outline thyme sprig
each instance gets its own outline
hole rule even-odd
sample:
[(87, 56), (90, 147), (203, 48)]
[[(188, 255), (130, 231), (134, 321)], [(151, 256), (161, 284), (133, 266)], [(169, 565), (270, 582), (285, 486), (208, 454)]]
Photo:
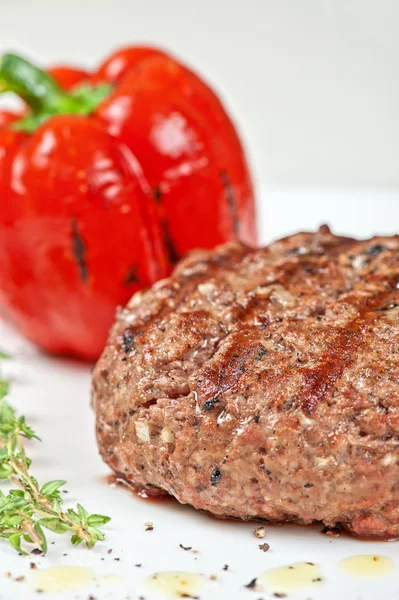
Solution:
[[(76, 546), (83, 542), (91, 549), (97, 542), (104, 539), (104, 534), (100, 528), (110, 521), (110, 517), (98, 514), (91, 514), (78, 503), (75, 509), (64, 510), (60, 490), (67, 483), (63, 480), (52, 480), (39, 487), (37, 479), (30, 473), (31, 459), (26, 455), (24, 440), (40, 439), (22, 416), (17, 416), (16, 412), (6, 399), (9, 391), (9, 382), (0, 378), (0, 479), (9, 481), (17, 488), (9, 490), (8, 495), (0, 491), (0, 538), (5, 538), (20, 554), (28, 554), (21, 545), (23, 540), (47, 553), (47, 542), (43, 527), (58, 534), (71, 533), (71, 543)], [(10, 358), (5, 352), (0, 352), (0, 359)]]

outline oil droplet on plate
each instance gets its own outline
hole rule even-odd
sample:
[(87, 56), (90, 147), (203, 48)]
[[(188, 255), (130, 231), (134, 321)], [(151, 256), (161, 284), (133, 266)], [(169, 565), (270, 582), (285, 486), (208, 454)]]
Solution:
[(313, 563), (307, 562), (298, 562), (287, 566), (271, 569), (265, 572), (258, 578), (258, 582), (266, 588), (270, 593), (276, 593), (285, 594), (295, 590), (322, 582), (321, 570), (319, 566)]
[(342, 571), (351, 576), (365, 578), (376, 578), (385, 576), (394, 570), (395, 564), (393, 560), (387, 557), (377, 555), (373, 555), (357, 555), (349, 557), (340, 561), (339, 566)]
[(172, 571), (161, 572), (155, 573), (147, 578), (146, 581), (148, 587), (157, 592), (166, 596), (174, 598), (195, 597), (199, 590), (206, 580), (205, 576), (199, 573), (195, 573)]
[(69, 590), (73, 590), (85, 587), (95, 582), (114, 583), (119, 583), (122, 579), (116, 575), (111, 575), (99, 576), (93, 569), (76, 566), (62, 566), (60, 567), (53, 567), (37, 571), (33, 576), (31, 582), (32, 586), (36, 591), (47, 592), (60, 592)]
[(85, 587), (91, 583), (96, 579), (96, 574), (94, 570), (88, 568), (71, 566), (64, 566), (60, 567), (53, 567), (41, 570), (36, 572), (32, 579), (33, 586), (35, 590), (45, 592), (58, 592)]

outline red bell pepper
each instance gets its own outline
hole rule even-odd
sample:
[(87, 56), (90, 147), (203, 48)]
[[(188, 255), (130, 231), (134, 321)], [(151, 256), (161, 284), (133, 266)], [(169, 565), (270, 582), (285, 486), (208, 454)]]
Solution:
[(197, 247), (210, 248), (219, 243), (238, 238), (253, 245), (256, 241), (253, 192), (246, 162), (236, 131), (218, 98), (200, 78), (172, 57), (153, 48), (131, 47), (115, 53), (93, 74), (66, 67), (56, 67), (46, 73), (20, 57), (9, 54), (0, 58), (0, 91), (14, 91), (25, 101), (27, 108), (22, 114), (0, 113), (0, 313), (29, 338), (50, 352), (95, 359), (102, 350), (117, 305), (123, 305), (135, 291), (169, 274), (175, 262), (189, 250)]

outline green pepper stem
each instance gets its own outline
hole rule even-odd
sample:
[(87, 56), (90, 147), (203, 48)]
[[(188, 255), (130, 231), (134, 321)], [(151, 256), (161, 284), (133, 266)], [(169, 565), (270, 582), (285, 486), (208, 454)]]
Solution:
[(50, 117), (57, 114), (75, 114), (88, 115), (92, 113), (100, 102), (110, 94), (111, 86), (106, 83), (93, 86), (85, 84), (69, 92), (63, 91), (53, 78), (44, 71), (23, 58), (14, 54), (5, 54), (0, 59), (0, 93), (10, 91), (15, 93), (25, 101), (31, 109), (31, 113), (13, 124), (11, 128), (31, 133), (42, 123)]
[(80, 102), (74, 98), (62, 91), (56, 82), (46, 73), (23, 58), (13, 54), (5, 54), (0, 59), (0, 92), (12, 91), (22, 98), (30, 107), (35, 112), (60, 113), (67, 112), (80, 112)]

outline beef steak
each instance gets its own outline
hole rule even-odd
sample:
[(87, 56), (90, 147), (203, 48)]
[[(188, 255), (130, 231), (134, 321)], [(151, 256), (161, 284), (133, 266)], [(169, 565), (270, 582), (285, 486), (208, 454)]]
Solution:
[(399, 536), (399, 236), (379, 237), (365, 241), (333, 236), (325, 225), (317, 233), (298, 233), (257, 251), (238, 244), (223, 245), (212, 252), (198, 251), (179, 263), (172, 277), (160, 282), (148, 291), (137, 293), (120, 313), (93, 376), (93, 404), (96, 412), (98, 444), (103, 458), (112, 469), (132, 483), (174, 495), (180, 501), (222, 517), (308, 523), (319, 520), (329, 526), (340, 523), (357, 536), (386, 539)]

